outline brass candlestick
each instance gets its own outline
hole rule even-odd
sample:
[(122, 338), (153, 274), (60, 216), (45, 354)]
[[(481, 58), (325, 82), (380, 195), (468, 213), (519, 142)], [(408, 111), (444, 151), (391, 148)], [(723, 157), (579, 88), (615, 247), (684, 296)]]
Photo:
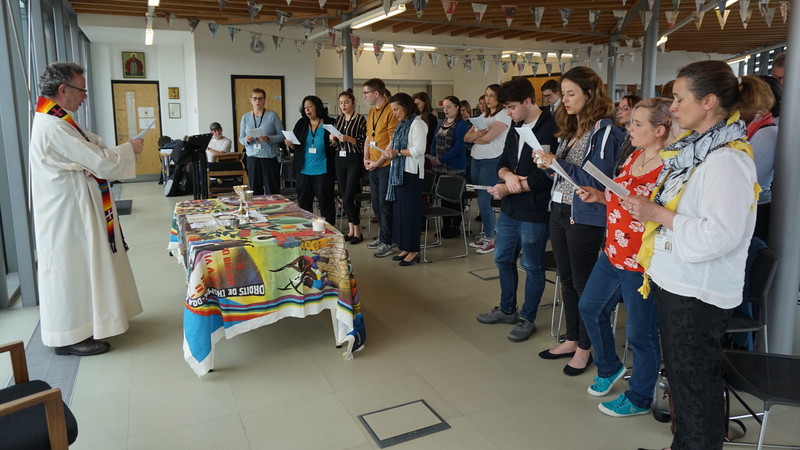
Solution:
[(245, 196), (245, 192), (247, 191), (248, 187), (247, 185), (237, 185), (233, 186), (234, 192), (238, 195), (240, 203), (238, 208), (235, 214), (240, 217), (245, 215), (247, 212)]

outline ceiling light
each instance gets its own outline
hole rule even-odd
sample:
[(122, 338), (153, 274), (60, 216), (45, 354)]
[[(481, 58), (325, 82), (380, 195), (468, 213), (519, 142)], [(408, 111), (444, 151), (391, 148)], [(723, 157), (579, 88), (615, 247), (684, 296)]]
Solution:
[(438, 47), (432, 46), (418, 45), (414, 45), (398, 44), (406, 49), (407, 49), (423, 51), (436, 51)]
[(657, 48), (658, 47), (663, 45), (667, 43), (668, 41), (668, 37), (667, 35), (663, 35), (656, 43)]
[(159, 6), (160, 0), (148, 0), (148, 6), (157, 7)]
[(149, 46), (153, 44), (154, 34), (154, 30), (151, 28), (147, 28), (145, 31), (145, 46)]
[(371, 25), (384, 19), (398, 15), (406, 11), (406, 5), (401, 3), (402, 4), (395, 5), (391, 7), (388, 14), (384, 12), (383, 7), (361, 16), (350, 25), (351, 29), (359, 29)]

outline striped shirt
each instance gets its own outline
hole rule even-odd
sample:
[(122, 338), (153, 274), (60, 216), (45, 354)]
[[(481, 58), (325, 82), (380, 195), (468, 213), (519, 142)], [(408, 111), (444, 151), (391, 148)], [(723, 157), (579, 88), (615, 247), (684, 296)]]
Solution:
[(351, 143), (338, 140), (335, 146), (341, 150), (346, 150), (350, 154), (356, 153), (363, 154), (364, 146), (366, 139), (366, 119), (361, 114), (355, 114), (350, 120), (346, 120), (343, 113), (336, 119), (335, 128), (343, 134), (355, 138), (357, 142), (355, 145)]

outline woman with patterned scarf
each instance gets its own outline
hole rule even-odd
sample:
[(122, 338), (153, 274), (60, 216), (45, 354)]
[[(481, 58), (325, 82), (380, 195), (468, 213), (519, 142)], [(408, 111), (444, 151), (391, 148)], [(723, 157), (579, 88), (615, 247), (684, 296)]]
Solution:
[(420, 239), (422, 180), (424, 176), (424, 159), (428, 128), (424, 120), (416, 114), (416, 107), (411, 97), (404, 93), (398, 93), (389, 99), (390, 109), (399, 122), (384, 153), (385, 157), (391, 160), (389, 183), (386, 200), (393, 202), (393, 238), (401, 252), (391, 259), (399, 262), (399, 266), (409, 266), (419, 261)]
[(690, 64), (679, 71), (673, 90), (674, 99), (671, 110), (680, 127), (688, 131), (661, 152), (664, 164), (651, 197), (629, 196), (622, 205), (638, 220), (646, 224), (637, 260), (647, 272), (640, 292), (647, 298), (649, 294), (657, 302), (664, 360), (668, 378), (673, 391), (677, 429), (671, 446), (672, 450), (695, 449), (722, 449), (725, 417), (721, 375), (720, 342), (732, 310), (742, 301), (746, 257), (754, 227), (759, 188), (751, 148), (746, 139), (746, 126), (735, 109), (740, 96), (739, 83), (728, 65), (721, 61), (701, 61)]

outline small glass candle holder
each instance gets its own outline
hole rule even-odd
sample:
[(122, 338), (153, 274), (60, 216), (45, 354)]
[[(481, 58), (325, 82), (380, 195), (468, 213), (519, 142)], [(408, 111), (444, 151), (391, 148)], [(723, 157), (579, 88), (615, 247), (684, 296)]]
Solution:
[(326, 222), (324, 218), (320, 217), (319, 217), (312, 219), (312, 230), (315, 232), (324, 232), (325, 230), (325, 226)]

